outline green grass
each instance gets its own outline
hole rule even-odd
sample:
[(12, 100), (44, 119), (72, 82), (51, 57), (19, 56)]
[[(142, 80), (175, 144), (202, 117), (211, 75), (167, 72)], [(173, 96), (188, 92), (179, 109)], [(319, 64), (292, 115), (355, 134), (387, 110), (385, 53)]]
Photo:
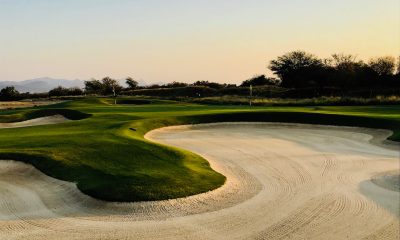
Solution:
[[(395, 133), (390, 139), (400, 141), (400, 106), (320, 106), (298, 107), (255, 107), (251, 109), (244, 106), (205, 105), (158, 100), (138, 101), (128, 97), (117, 101), (124, 104), (113, 105), (114, 100), (106, 98), (86, 98), (44, 107), (4, 111), (0, 113), (0, 122), (14, 122), (48, 115), (61, 114), (73, 120), (62, 124), (12, 129), (0, 129), (0, 159), (10, 159), (28, 162), (47, 174), (56, 178), (76, 183), (81, 191), (96, 198), (113, 201), (133, 201), (156, 200), (183, 197), (208, 191), (220, 186), (225, 182), (225, 177), (211, 169), (207, 161), (199, 156), (187, 151), (150, 142), (143, 137), (146, 132), (156, 128), (173, 125), (228, 121), (271, 121), (309, 123), (354, 126), (391, 129)], [(129, 130), (134, 127), (137, 131)]]
[[(257, 97), (253, 97), (252, 102), (254, 106), (319, 106), (345, 106), (368, 105), (400, 105), (400, 96), (379, 96), (372, 98), (343, 97), (324, 97), (312, 98), (293, 99), (287, 98), (273, 98)], [(179, 98), (176, 100), (186, 101), (194, 103), (204, 104), (237, 105), (249, 105), (249, 97), (227, 95), (225, 96), (210, 97), (196, 98)]]

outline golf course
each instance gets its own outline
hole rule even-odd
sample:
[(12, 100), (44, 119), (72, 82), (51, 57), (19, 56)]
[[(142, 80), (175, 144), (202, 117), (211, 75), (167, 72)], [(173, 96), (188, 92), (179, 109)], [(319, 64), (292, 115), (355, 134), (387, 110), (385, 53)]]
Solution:
[(220, 187), (226, 180), (224, 176), (212, 170), (205, 159), (188, 151), (154, 143), (144, 139), (144, 134), (151, 130), (167, 126), (204, 123), (245, 121), (250, 122), (288, 122), (333, 125), (366, 127), (393, 130), (394, 134), (389, 137), (390, 140), (400, 140), (400, 108), (395, 106), (383, 107), (270, 107), (250, 108), (246, 106), (212, 106), (180, 103), (168, 101), (158, 101), (118, 100), (123, 103), (114, 105), (114, 99), (100, 98), (94, 98), (68, 102), (35, 109), (17, 110), (2, 112), (0, 116), (0, 122), (15, 122), (60, 114), (71, 121), (62, 124), (16, 129), (2, 129), (0, 137), (0, 158), (17, 160), (31, 164), (47, 175), (63, 180), (77, 183), (78, 188), (84, 193), (99, 199), (122, 202), (160, 200), (183, 197), (209, 191)]
[[(28, 233), (34, 239), (56, 238), (61, 239), (122, 239), (134, 236), (138, 238), (191, 239), (232, 239), (236, 238), (277, 239), (305, 236), (309, 239), (365, 238), (372, 239), (394, 239), (400, 236), (398, 227), (400, 214), (399, 171), (400, 106), (269, 106), (259, 107), (199, 104), (144, 98), (121, 97), (116, 99), (88, 97), (39, 107), (5, 110), (0, 113), (0, 220), (1, 239), (16, 239)], [(335, 233), (332, 224), (341, 230)]]
[(0, 0), (0, 240), (285, 240), (400, 240), (400, 0), (351, 0), (324, 1), (310, 0), (282, 1), (269, 0), (169, 1), (100, 0), (84, 1), (80, 0), (54, 1)]

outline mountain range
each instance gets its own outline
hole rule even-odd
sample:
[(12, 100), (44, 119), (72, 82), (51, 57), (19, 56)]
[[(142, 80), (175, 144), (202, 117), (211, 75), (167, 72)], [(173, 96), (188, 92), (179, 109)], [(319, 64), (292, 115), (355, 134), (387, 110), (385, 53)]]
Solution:
[[(50, 90), (59, 86), (66, 87), (66, 88), (75, 87), (84, 88), (84, 80), (74, 79), (76, 80), (58, 79), (47, 77), (41, 77), (43, 78), (38, 78), (21, 81), (0, 81), (0, 89), (9, 86), (13, 86), (20, 92), (27, 92), (36, 93), (47, 92)], [(125, 80), (118, 80), (121, 85), (125, 87)], [(139, 81), (139, 85), (146, 85), (146, 83), (142, 81)]]

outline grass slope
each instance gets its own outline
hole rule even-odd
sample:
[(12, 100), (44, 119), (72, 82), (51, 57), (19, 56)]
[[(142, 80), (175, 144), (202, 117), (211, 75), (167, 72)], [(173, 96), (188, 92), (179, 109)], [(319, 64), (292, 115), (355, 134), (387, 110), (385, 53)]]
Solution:
[[(0, 122), (19, 121), (48, 115), (61, 114), (76, 121), (52, 125), (13, 129), (0, 129), (0, 159), (11, 159), (28, 162), (50, 176), (77, 183), (78, 188), (85, 193), (97, 198), (113, 201), (132, 201), (157, 200), (183, 197), (208, 191), (220, 186), (225, 182), (225, 177), (211, 169), (206, 160), (190, 152), (150, 142), (143, 137), (146, 132), (156, 128), (173, 125), (228, 121), (271, 121), (309, 123), (393, 129), (392, 140), (400, 141), (400, 106), (336, 107), (255, 107), (251, 109), (241, 106), (219, 106), (203, 105), (154, 100), (148, 102), (129, 99), (122, 99), (117, 102), (126, 104), (113, 105), (114, 100), (105, 98), (88, 98), (49, 106), (0, 112)], [(134, 127), (137, 131), (129, 130)]]

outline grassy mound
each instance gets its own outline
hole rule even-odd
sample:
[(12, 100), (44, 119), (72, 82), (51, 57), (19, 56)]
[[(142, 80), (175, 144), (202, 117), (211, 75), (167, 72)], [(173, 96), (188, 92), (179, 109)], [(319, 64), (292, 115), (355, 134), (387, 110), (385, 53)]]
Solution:
[(90, 117), (91, 115), (76, 110), (66, 109), (40, 109), (38, 110), (34, 110), (19, 112), (18, 110), (16, 113), (5, 115), (0, 115), (0, 122), (16, 122), (25, 121), (31, 119), (50, 116), (57, 115), (61, 115), (68, 119), (73, 120), (81, 120)]
[(199, 156), (187, 151), (150, 142), (143, 137), (146, 132), (160, 127), (183, 124), (236, 121), (264, 121), (308, 123), (385, 128), (393, 130), (395, 134), (390, 139), (400, 141), (400, 106), (362, 107), (256, 107), (251, 109), (241, 106), (215, 106), (183, 103), (157, 100), (150, 104), (141, 104), (131, 105), (121, 104), (113, 105), (114, 99), (96, 98), (89, 98), (32, 109), (24, 109), (1, 112), (0, 121), (19, 121), (57, 114), (61, 114), (70, 119), (79, 120), (60, 124), (13, 129), (0, 129), (0, 159), (13, 159), (30, 163), (45, 173), (56, 178), (78, 183), (78, 189), (96, 198), (113, 201), (136, 201), (168, 199), (188, 196), (212, 190), (222, 185), (225, 181), (225, 177), (211, 169), (208, 162)]

